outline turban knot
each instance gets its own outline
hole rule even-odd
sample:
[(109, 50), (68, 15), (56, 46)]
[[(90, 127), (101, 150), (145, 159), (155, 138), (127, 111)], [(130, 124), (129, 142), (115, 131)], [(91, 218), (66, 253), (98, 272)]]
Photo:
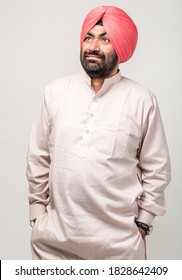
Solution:
[(80, 41), (80, 45), (84, 41), (85, 37), (90, 30), (94, 27), (99, 20), (102, 20), (105, 30), (118, 57), (119, 63), (122, 63), (130, 59), (133, 54), (137, 44), (138, 34), (136, 26), (132, 19), (122, 10), (120, 8), (112, 6), (98, 6), (89, 12), (86, 17), (83, 23), (82, 27)]

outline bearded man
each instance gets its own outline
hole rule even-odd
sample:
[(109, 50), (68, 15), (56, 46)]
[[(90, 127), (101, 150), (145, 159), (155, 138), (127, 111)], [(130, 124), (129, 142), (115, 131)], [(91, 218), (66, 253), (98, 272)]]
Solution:
[(145, 236), (151, 233), (154, 217), (165, 214), (165, 189), (170, 181), (170, 160), (164, 131), (159, 109), (155, 95), (136, 82), (121, 75), (119, 68), (119, 63), (123, 63), (130, 59), (134, 52), (137, 43), (138, 35), (136, 26), (131, 18), (120, 8), (111, 6), (99, 6), (90, 11), (83, 23), (80, 41), (81, 50), (80, 59), (84, 72), (61, 78), (52, 82), (47, 86), (39, 111), (33, 124), (29, 145), (28, 154), (27, 177), (29, 184), (30, 221), (32, 226), (31, 243), (33, 259), (78, 259), (82, 260), (97, 259), (146, 259)]

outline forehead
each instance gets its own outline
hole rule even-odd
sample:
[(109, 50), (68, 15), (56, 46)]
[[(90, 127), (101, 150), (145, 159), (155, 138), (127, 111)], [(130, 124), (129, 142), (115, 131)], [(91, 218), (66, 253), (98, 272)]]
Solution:
[(106, 33), (106, 31), (104, 27), (105, 26), (96, 25), (91, 29), (90, 29), (88, 33), (86, 34), (91, 33), (95, 36), (98, 36), (102, 34)]

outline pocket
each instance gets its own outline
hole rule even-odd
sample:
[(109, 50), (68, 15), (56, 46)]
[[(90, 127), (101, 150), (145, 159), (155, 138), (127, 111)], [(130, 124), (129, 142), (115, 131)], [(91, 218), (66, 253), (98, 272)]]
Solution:
[(119, 126), (117, 132), (116, 130), (114, 145), (113, 144), (112, 157), (115, 158), (123, 158), (127, 153), (128, 142), (131, 129), (131, 121), (123, 117), (120, 120)]
[(35, 241), (33, 240), (37, 239), (37, 233), (38, 229), (40, 226), (41, 225), (41, 229), (43, 225), (42, 224), (45, 224), (48, 214), (46, 211), (45, 213), (39, 216), (38, 216), (32, 229), (31, 236), (31, 241)]

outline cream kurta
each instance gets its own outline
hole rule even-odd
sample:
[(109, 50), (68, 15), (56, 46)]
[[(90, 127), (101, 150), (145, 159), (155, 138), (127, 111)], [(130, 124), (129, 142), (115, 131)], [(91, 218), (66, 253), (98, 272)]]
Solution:
[(91, 80), (85, 73), (81, 73), (59, 79), (51, 83), (46, 89), (42, 104), (33, 126), (29, 145), (27, 175), (29, 185), (30, 219), (37, 218), (31, 237), (33, 257), (40, 259), (145, 259), (145, 244), (134, 221), (136, 217), (141, 221), (148, 224), (152, 222), (154, 217), (165, 213), (165, 204), (164, 191), (170, 180), (170, 161), (164, 132), (159, 110), (155, 96), (148, 90), (131, 80), (124, 77), (119, 73), (113, 77), (106, 79), (100, 91), (96, 95), (91, 87)]

